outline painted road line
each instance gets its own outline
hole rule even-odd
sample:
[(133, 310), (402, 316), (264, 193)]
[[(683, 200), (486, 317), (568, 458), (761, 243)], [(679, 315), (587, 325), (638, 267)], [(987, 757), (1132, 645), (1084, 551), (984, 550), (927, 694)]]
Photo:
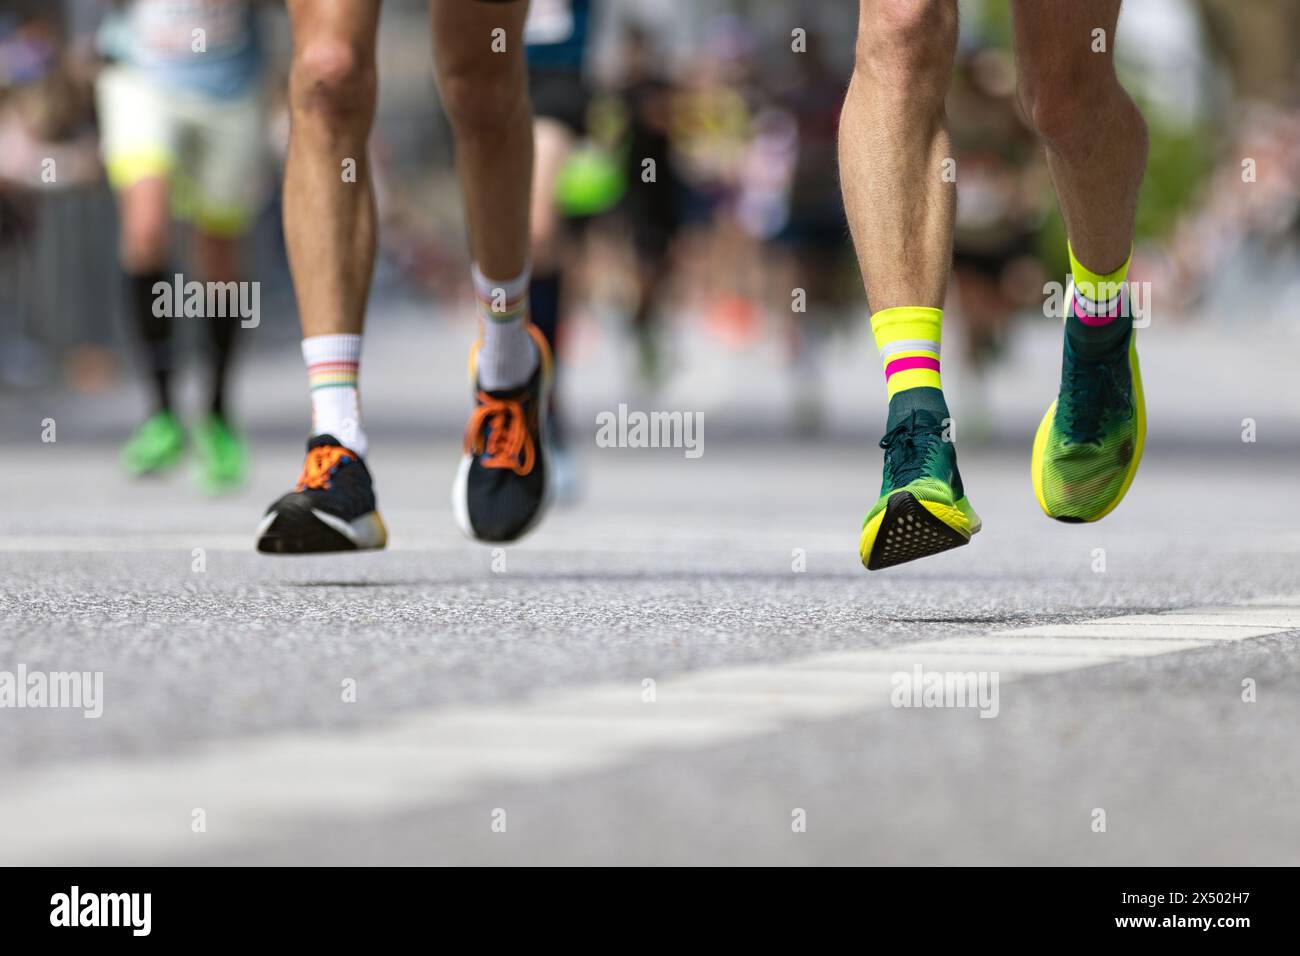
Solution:
[(1277, 609), (1292, 609), (1300, 607), (1300, 595), (1287, 595), (1281, 596), (1253, 599), (1244, 603), (1251, 607), (1263, 606)]
[[(1161, 624), (1192, 624), (1225, 627), (1250, 626), (1300, 628), (1300, 608), (1272, 607), (1256, 608), (1202, 608), (1159, 615)], [(1106, 619), (1108, 623), (1137, 623), (1147, 619), (1139, 614)]]
[(1103, 658), (1108, 661), (1131, 657), (1145, 657), (1191, 649), (1216, 643), (1209, 640), (1182, 640), (1139, 638), (1066, 636), (1062, 637), (1028, 635), (1022, 636), (1014, 631), (984, 637), (958, 638), (929, 642), (917, 651), (923, 654), (962, 651), (994, 657), (1010, 655), (1065, 656), (1072, 658)]
[[(713, 668), (663, 677), (651, 687), (638, 680), (561, 690), (494, 706), (427, 709), (408, 713), (352, 731), (295, 732), (223, 741), (168, 757), (91, 759), (8, 774), (0, 784), (0, 864), (125, 862), (164, 858), (200, 860), (207, 851), (269, 839), (288, 826), (388, 813), (472, 798), (507, 783), (546, 783), (624, 765), (650, 754), (693, 751), (786, 730), (802, 721), (824, 721), (890, 707), (895, 675), (921, 668), (924, 672), (997, 673), (1000, 687), (1039, 676), (1283, 633), (1291, 628), (1293, 605), (1279, 602), (1242, 609), (1211, 608), (1039, 627), (813, 655), (773, 664)], [(196, 807), (206, 812), (206, 832), (194, 834), (190, 824)]]
[(1093, 622), (1038, 626), (1005, 633), (1025, 637), (1156, 639), (1179, 641), (1195, 640), (1234, 641), (1263, 636), (1289, 629), (1284, 626), (1269, 627), (1250, 624), (1234, 625), (1226, 622), (1219, 624), (1196, 623), (1190, 624), (1164, 623), (1159, 614), (1143, 618), (1132, 616), (1128, 622), (1116, 623), (1112, 618)]
[[(967, 652), (963, 645), (955, 645), (955, 650), (948, 653), (943, 641), (936, 640), (905, 645), (903, 649), (885, 648), (871, 652), (848, 652), (824, 654), (811, 658), (792, 661), (787, 666), (794, 668), (856, 670), (892, 673), (909, 668), (919, 662), (934, 670), (962, 672), (987, 668), (990, 655), (986, 652)], [(1078, 655), (1029, 653), (1023, 648), (1016, 648), (997, 655), (999, 671), (1020, 675), (1044, 674), (1087, 667), (1119, 659), (1118, 656), (1099, 661), (1099, 654)], [(923, 661), (918, 661), (919, 655), (924, 655)]]

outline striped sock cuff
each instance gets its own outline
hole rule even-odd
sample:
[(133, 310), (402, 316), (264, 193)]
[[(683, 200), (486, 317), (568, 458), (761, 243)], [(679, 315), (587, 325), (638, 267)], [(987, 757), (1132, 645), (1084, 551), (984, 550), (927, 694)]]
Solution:
[(530, 267), (526, 266), (521, 275), (509, 280), (495, 280), (487, 278), (475, 263), (472, 270), (476, 300), (480, 317), (487, 321), (506, 323), (518, 320), (527, 314)]
[(1106, 325), (1128, 313), (1128, 297), (1126, 284), (1114, 288), (1112, 294), (1104, 300), (1094, 299), (1087, 296), (1076, 286), (1071, 307), (1073, 317), (1085, 325), (1094, 327)]
[(1074, 290), (1068, 313), (1086, 326), (1103, 326), (1128, 313), (1128, 291), (1126, 276), (1131, 260), (1131, 253), (1120, 268), (1108, 274), (1098, 274), (1088, 269), (1079, 262), (1071, 245), (1069, 253)]
[(321, 362), (308, 365), (309, 384), (311, 391), (327, 388), (350, 387), (355, 388), (358, 380), (358, 362)]
[(314, 336), (302, 340), (302, 351), (307, 368), (310, 388), (313, 392), (323, 389), (336, 388), (357, 388), (361, 342), (361, 335), (339, 334)]
[(875, 313), (871, 320), (874, 337), (882, 359), (889, 399), (900, 391), (917, 387), (941, 388), (940, 344), (941, 340), (942, 310), (923, 307), (896, 307)]

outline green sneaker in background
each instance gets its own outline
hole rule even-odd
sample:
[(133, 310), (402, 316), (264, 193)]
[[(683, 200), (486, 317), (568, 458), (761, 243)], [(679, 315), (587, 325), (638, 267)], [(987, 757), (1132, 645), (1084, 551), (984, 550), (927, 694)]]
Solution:
[(183, 454), (185, 442), (184, 430), (176, 416), (171, 411), (161, 411), (154, 414), (134, 431), (121, 452), (121, 462), (126, 471), (136, 477), (163, 472), (175, 466)]
[(221, 415), (210, 415), (194, 429), (193, 437), (199, 459), (197, 479), (200, 486), (207, 492), (216, 494), (236, 488), (243, 483), (248, 469), (248, 453), (246, 444)]

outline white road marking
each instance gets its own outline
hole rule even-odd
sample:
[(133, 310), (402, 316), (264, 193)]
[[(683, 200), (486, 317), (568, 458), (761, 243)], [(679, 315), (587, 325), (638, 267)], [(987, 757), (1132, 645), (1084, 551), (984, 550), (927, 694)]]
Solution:
[[(1300, 628), (1300, 607), (1251, 607), (1247, 608), (1213, 608), (1197, 609), (1160, 615), (1161, 624), (1190, 624), (1219, 626), (1272, 627)], [(1142, 615), (1107, 618), (1107, 624), (1137, 623), (1145, 619)]]
[(1248, 624), (1208, 623), (1204, 618), (1195, 623), (1163, 623), (1157, 614), (1140, 619), (1134, 617), (1124, 623), (1115, 623), (1109, 619), (1093, 623), (1081, 623), (1032, 627), (1014, 633), (1024, 637), (1157, 639), (1181, 641), (1203, 639), (1218, 641), (1233, 641), (1262, 636), (1288, 629), (1284, 626), (1267, 627)]
[[(916, 664), (918, 655), (925, 654), (923, 662), (927, 669), (960, 672), (986, 670), (989, 658), (988, 652), (968, 651), (964, 644), (954, 644), (950, 653), (943, 640), (934, 640), (868, 652), (836, 652), (788, 662), (785, 666), (795, 668), (882, 671), (892, 674)], [(1026, 652), (1017, 647), (998, 654), (1000, 669), (1019, 675), (1050, 673), (1092, 666), (1098, 662), (1095, 654), (1083, 656)]]
[[(1300, 600), (1280, 599), (1272, 604), (1140, 615), (814, 655), (774, 664), (721, 667), (667, 677), (657, 682), (655, 703), (646, 703), (639, 681), (569, 689), (493, 706), (414, 711), (356, 731), (296, 732), (219, 742), (180, 756), (83, 760), (10, 774), (0, 785), (0, 864), (112, 862), (169, 857), (201, 858), (205, 850), (273, 837), (283, 827), (345, 816), (368, 816), (469, 798), (490, 785), (514, 782), (546, 782), (628, 763), (651, 751), (684, 752), (781, 731), (802, 720), (827, 720), (889, 706), (895, 675), (921, 667), (924, 672), (997, 673), (1000, 687), (1021, 679), (1299, 630)], [(192, 809), (206, 811), (207, 832), (191, 832)]]
[(1022, 655), (1062, 656), (1090, 661), (1101, 658), (1107, 661), (1130, 657), (1142, 657), (1170, 653), (1215, 643), (1208, 639), (1184, 640), (1095, 636), (1082, 637), (1073, 633), (1064, 637), (1027, 635), (1008, 632), (985, 637), (957, 638), (927, 642), (917, 653), (948, 652), (961, 651), (989, 656)]
[[(1264, 606), (1266, 610), (1272, 608), (1283, 608), (1292, 609), (1300, 607), (1300, 594), (1286, 595), (1255, 599), (1245, 602), (1247, 606), (1254, 607)], [(1203, 613), (1214, 613), (1219, 609), (1206, 609)]]

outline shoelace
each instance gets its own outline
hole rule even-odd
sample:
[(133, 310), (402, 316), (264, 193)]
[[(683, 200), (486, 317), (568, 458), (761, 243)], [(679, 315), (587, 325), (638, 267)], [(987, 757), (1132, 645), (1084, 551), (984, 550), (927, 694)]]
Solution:
[(309, 489), (329, 489), (332, 472), (344, 457), (353, 457), (352, 453), (340, 446), (330, 445), (321, 445), (309, 449), (303, 468), (298, 480), (297, 491)]
[(1102, 427), (1109, 410), (1119, 405), (1123, 393), (1112, 365), (1104, 361), (1088, 362), (1076, 358), (1070, 367), (1063, 390), (1068, 400), (1063, 411), (1065, 430), (1070, 442), (1076, 444), (1100, 444)]
[(534, 467), (536, 452), (533, 439), (528, 429), (521, 403), (516, 399), (495, 398), (480, 390), (477, 397), (478, 403), (468, 422), (464, 438), (464, 447), (467, 454), (480, 456), (480, 464), (485, 468), (508, 468), (521, 477), (528, 475)]
[(894, 486), (902, 486), (925, 474), (933, 453), (942, 438), (942, 426), (932, 421), (919, 421), (915, 409), (907, 419), (885, 434), (878, 445), (885, 450), (885, 464)]

